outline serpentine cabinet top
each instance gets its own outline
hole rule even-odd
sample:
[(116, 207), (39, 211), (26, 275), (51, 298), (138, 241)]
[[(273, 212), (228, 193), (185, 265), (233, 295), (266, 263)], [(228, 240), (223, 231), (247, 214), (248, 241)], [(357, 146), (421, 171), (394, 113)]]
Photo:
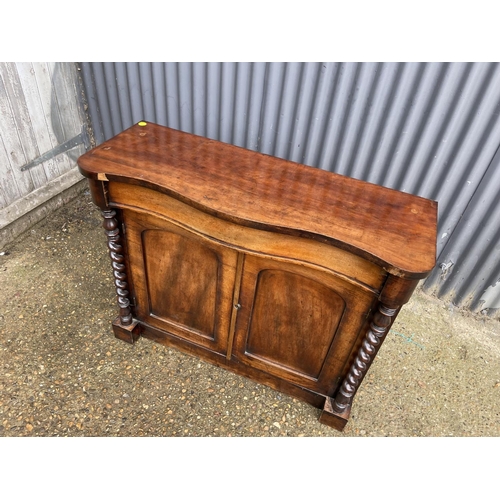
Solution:
[(414, 279), (426, 277), (435, 265), (437, 202), (398, 191), (194, 135), (151, 123), (140, 122), (81, 156), (78, 161), (80, 172), (88, 178), (141, 185), (167, 194), (205, 212), (241, 225), (309, 238), (329, 243), (363, 257), (381, 266), (389, 272), (398, 276)]

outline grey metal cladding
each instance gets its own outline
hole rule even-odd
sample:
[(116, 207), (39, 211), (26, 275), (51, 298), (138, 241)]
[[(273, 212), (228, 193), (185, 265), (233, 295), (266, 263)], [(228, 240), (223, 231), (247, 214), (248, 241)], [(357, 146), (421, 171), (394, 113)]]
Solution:
[(500, 279), (498, 186), (500, 181), (496, 156), (500, 143), (500, 65), (496, 63), (277, 63), (82, 63), (82, 71), (95, 137), (101, 142), (142, 119), (353, 177), (439, 201), (438, 267), (425, 283), (425, 288), (456, 304), (481, 311), (483, 293)]

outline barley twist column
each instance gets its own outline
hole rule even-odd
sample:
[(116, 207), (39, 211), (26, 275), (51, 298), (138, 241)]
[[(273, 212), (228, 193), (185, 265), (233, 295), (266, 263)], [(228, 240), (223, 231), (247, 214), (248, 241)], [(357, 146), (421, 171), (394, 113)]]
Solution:
[(127, 278), (125, 271), (123, 248), (121, 244), (121, 237), (118, 222), (116, 218), (116, 212), (113, 210), (103, 210), (102, 214), (104, 218), (103, 227), (107, 236), (107, 243), (112, 264), (115, 285), (117, 296), (117, 300), (120, 310), (119, 317), (121, 325), (128, 326), (132, 324), (132, 316), (130, 306)]
[(351, 403), (354, 396), (361, 382), (372, 362), (379, 348), (388, 332), (392, 322), (392, 318), (396, 312), (397, 308), (393, 309), (380, 304), (374, 316), (364, 340), (348, 373), (332, 404), (333, 411), (340, 413), (344, 412)]

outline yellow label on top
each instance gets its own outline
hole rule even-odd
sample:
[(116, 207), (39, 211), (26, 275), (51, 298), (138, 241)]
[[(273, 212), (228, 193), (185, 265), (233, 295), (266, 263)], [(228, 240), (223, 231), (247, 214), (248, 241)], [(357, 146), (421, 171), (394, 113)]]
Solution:
[(137, 123), (139, 124), (137, 125), (142, 126), (146, 126), (147, 124), (147, 122), (143, 121)]

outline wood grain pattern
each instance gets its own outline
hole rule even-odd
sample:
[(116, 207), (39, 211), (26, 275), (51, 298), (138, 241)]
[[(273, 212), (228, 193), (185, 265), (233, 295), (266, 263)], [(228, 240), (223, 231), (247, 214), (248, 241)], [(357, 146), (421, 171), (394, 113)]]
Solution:
[(167, 330), (188, 341), (225, 354), (227, 350), (234, 284), (237, 264), (237, 253), (214, 243), (200, 239), (195, 235), (166, 221), (147, 214), (124, 210), (123, 219), (127, 229), (125, 237), (127, 243), (131, 288), (137, 303), (135, 308), (137, 320), (150, 324), (159, 329)]
[(264, 362), (274, 363), (314, 379), (318, 378), (341, 319), (346, 303), (336, 292), (322, 284), (300, 275), (281, 270), (272, 269), (261, 271), (257, 279), (254, 302), (247, 339), (245, 354), (259, 359)]
[(256, 368), (322, 394), (333, 395), (338, 388), (341, 373), (351, 354), (353, 344), (364, 334), (363, 327), (367, 313), (377, 299), (377, 294), (367, 292), (363, 289), (337, 277), (304, 265), (288, 262), (273, 261), (265, 258), (247, 255), (244, 262), (238, 314), (236, 325), (233, 355), (239, 362)]
[[(255, 229), (218, 219), (173, 198), (144, 187), (119, 183), (101, 183), (109, 186), (109, 191), (104, 194), (98, 188), (93, 198), (99, 202), (108, 195), (110, 206), (122, 209), (126, 208), (154, 215), (186, 229), (209, 241), (215, 241), (238, 250), (244, 249), (245, 253), (257, 255), (265, 254), (267, 258), (293, 260), (309, 263), (320, 268), (333, 271), (344, 279), (361, 286), (366, 285), (370, 291), (378, 291), (387, 279), (387, 273), (380, 267), (360, 257), (333, 246), (304, 238)], [(91, 181), (91, 186), (96, 183)]]
[(219, 265), (217, 256), (214, 252), (197, 241), (178, 234), (163, 230), (147, 230), (142, 233), (149, 301), (151, 314), (180, 324), (194, 329), (214, 339), (215, 331), (215, 317), (217, 288), (219, 277)]
[(265, 155), (150, 123), (145, 127), (134, 126), (81, 157), (78, 163), (83, 175), (96, 179), (98, 173), (105, 172), (110, 181), (134, 183), (163, 192), (220, 218), (247, 226), (329, 242), (384, 267), (389, 273), (410, 278), (423, 278), (433, 269), (435, 260), (437, 203), (436, 202)]

